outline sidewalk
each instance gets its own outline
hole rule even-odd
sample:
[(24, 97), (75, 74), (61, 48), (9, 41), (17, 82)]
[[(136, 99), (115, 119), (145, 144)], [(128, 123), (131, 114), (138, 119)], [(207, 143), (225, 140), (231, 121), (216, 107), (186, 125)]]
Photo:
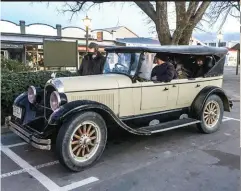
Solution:
[[(234, 101), (240, 101), (240, 75), (241, 74), (236, 75), (236, 67), (229, 66), (225, 66), (224, 71), (223, 89), (224, 89), (229, 97)], [(240, 69), (239, 72), (240, 73)]]

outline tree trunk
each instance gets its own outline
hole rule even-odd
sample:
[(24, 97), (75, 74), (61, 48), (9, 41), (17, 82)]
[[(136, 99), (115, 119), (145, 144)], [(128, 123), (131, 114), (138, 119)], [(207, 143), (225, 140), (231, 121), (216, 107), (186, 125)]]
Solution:
[(170, 31), (168, 21), (167, 6), (167, 2), (165, 1), (157, 1), (156, 4), (156, 19), (155, 21), (156, 29), (160, 43), (162, 44), (160, 45), (167, 45), (172, 43), (172, 40)]
[(190, 25), (188, 25), (184, 30), (182, 34), (182, 36), (179, 41), (178, 44), (179, 45), (189, 45), (190, 40), (192, 36), (193, 31), (195, 27), (196, 26)]

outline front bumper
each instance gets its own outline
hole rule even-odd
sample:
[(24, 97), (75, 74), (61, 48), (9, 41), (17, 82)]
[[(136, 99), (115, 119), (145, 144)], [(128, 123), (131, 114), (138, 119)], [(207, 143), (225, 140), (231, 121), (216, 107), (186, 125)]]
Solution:
[(29, 131), (25, 128), (18, 125), (14, 123), (10, 120), (9, 122), (8, 120), (8, 126), (10, 130), (23, 139), (28, 143), (34, 147), (39, 149), (46, 150), (50, 150), (51, 148), (51, 139), (44, 139), (34, 136), (32, 132)]

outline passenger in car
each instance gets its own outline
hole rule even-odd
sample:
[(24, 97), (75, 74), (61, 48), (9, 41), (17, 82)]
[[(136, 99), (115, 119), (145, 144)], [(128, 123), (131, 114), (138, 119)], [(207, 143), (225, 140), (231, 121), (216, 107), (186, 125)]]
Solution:
[(195, 67), (193, 71), (194, 71), (192, 77), (196, 78), (200, 77), (204, 77), (205, 71), (204, 65), (204, 61), (205, 57), (201, 56), (199, 56), (198, 58), (197, 56), (196, 63)]
[(174, 67), (174, 65), (167, 61), (167, 57), (159, 53), (157, 53), (154, 59), (154, 63), (157, 64), (152, 70), (151, 75), (151, 79), (155, 81), (165, 82), (169, 82), (173, 79), (176, 79), (177, 77), (177, 73)]

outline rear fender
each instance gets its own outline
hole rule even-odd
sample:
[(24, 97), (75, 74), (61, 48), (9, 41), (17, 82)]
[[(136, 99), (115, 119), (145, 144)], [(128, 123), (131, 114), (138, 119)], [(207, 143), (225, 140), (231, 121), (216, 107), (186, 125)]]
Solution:
[(207, 100), (209, 96), (214, 94), (220, 97), (223, 102), (224, 107), (224, 111), (228, 111), (229, 112), (231, 111), (232, 103), (228, 98), (226, 94), (223, 89), (215, 86), (208, 86), (204, 88), (203, 88), (196, 97), (193, 102), (191, 106), (191, 115), (194, 117), (198, 119), (202, 111), (206, 101)]

